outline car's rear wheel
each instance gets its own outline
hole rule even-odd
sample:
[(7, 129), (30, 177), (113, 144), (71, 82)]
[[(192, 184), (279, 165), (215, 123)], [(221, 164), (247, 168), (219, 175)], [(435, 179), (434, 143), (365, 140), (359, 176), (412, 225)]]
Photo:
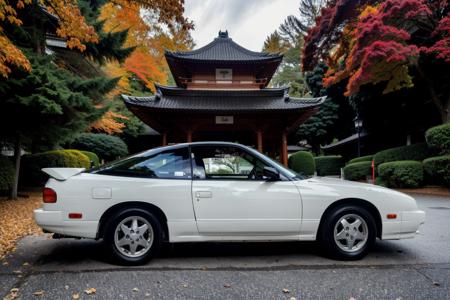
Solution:
[(359, 259), (365, 256), (375, 241), (376, 235), (376, 225), (373, 216), (364, 208), (357, 206), (341, 206), (332, 210), (325, 216), (321, 227), (320, 238), (321, 243), (329, 254), (338, 259), (351, 260)]
[(121, 264), (132, 265), (138, 265), (146, 262), (157, 253), (161, 245), (162, 233), (161, 226), (157, 218), (149, 212), (141, 209), (134, 208), (120, 211), (112, 217), (106, 226), (104, 238), (107, 245), (115, 261)]

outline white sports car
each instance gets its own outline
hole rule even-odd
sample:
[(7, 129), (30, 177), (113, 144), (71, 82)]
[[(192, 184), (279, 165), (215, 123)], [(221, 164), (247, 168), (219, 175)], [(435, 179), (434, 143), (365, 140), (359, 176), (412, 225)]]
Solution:
[(391, 239), (413, 238), (425, 218), (425, 213), (417, 208), (415, 200), (408, 195), (378, 186), (335, 179), (303, 176), (295, 173), (260, 153), (243, 145), (221, 142), (196, 142), (152, 149), (91, 170), (71, 168), (48, 168), (42, 170), (51, 176), (43, 192), (44, 207), (34, 211), (36, 223), (47, 232), (52, 232), (61, 237), (74, 237), (104, 239), (113, 257), (119, 262), (129, 264), (142, 264), (157, 252), (162, 242), (245, 241), (319, 241), (329, 253), (340, 259), (359, 259), (365, 255), (377, 237), (384, 240)]

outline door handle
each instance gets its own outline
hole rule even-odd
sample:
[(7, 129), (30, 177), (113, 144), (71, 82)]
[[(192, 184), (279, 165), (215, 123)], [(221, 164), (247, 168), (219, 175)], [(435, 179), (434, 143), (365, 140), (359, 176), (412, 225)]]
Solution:
[(197, 191), (195, 194), (196, 198), (212, 198), (212, 192), (210, 191)]

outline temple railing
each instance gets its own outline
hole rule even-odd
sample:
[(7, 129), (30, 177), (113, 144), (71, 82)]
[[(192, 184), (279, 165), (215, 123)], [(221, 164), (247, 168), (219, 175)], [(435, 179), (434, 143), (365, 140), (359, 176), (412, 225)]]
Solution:
[(189, 88), (195, 89), (204, 88), (236, 88), (257, 89), (261, 88), (265, 86), (267, 82), (267, 78), (258, 78), (254, 80), (240, 79), (242, 80), (222, 80), (210, 79), (194, 78), (190, 78), (178, 77), (181, 84), (185, 85)]

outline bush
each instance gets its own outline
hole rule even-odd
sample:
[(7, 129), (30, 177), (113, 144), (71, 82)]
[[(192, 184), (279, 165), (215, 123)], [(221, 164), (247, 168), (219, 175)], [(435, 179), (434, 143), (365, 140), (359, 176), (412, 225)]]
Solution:
[(22, 182), (28, 185), (43, 185), (48, 178), (48, 176), (41, 171), (42, 168), (53, 167), (80, 168), (90, 168), (90, 163), (89, 158), (80, 151), (76, 150), (53, 150), (35, 154), (23, 156), (21, 171), (21, 176)]
[(98, 156), (94, 153), (89, 151), (79, 151), (81, 152), (88, 157), (91, 163), (91, 167), (98, 167), (100, 165), (100, 161)]
[(377, 177), (375, 179), (375, 185), (386, 187), (387, 187), (387, 186), (386, 182), (381, 179), (383, 178)]
[(97, 154), (100, 158), (105, 160), (110, 161), (128, 154), (128, 149), (126, 144), (118, 137), (105, 134), (83, 133), (74, 140), (71, 145), (74, 148), (78, 149), (92, 152)]
[(430, 128), (426, 131), (425, 136), (428, 146), (439, 154), (450, 154), (450, 123)]
[(366, 180), (367, 176), (370, 176), (372, 172), (371, 163), (372, 165), (371, 161), (360, 161), (362, 162), (357, 162), (346, 165), (343, 169), (344, 177), (347, 180), (351, 180), (355, 181), (362, 180)]
[(11, 189), (13, 185), (14, 181), (14, 177), (15, 171), (13, 163), (11, 162), (9, 158), (4, 156), (0, 156), (0, 191), (7, 191)]
[(415, 188), (421, 186), (423, 182), (424, 175), (422, 163), (417, 161), (397, 161), (384, 163), (379, 165), (378, 170), (379, 176), (381, 177), (382, 181), (386, 183), (388, 187), (405, 188)]
[(438, 184), (447, 185), (445, 186), (450, 186), (450, 155), (445, 155), (441, 156), (433, 157), (423, 160), (423, 165), (425, 173), (429, 178), (431, 183)]
[(388, 149), (381, 151), (375, 154), (373, 158), (376, 166), (386, 162), (397, 161), (410, 160), (421, 161), (430, 156), (430, 152), (427, 145), (424, 143), (417, 143), (419, 144), (414, 144), (406, 146), (402, 146)]
[(342, 157), (334, 155), (329, 155), (331, 156), (324, 156), (316, 157), (314, 158), (316, 167), (316, 171), (318, 176), (336, 175), (340, 175), (340, 170), (344, 165), (344, 161)]
[(305, 175), (314, 175), (315, 170), (315, 166), (314, 159), (311, 153), (307, 151), (298, 151), (293, 154), (289, 157), (288, 164), (289, 168), (293, 170), (298, 173)]
[(372, 161), (373, 159), (373, 155), (369, 155), (365, 156), (354, 158), (350, 160), (349, 160), (347, 164), (351, 164), (355, 163), (360, 162)]

